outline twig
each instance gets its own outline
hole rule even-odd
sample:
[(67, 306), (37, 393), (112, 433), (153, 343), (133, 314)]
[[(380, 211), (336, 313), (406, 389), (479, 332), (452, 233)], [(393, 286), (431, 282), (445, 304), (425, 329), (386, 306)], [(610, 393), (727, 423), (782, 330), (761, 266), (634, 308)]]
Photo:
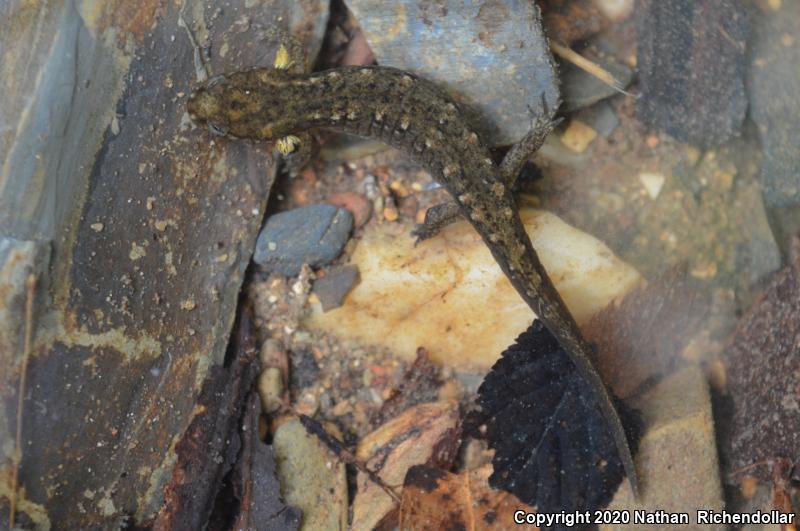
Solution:
[(37, 280), (35, 274), (29, 274), (26, 281), (25, 329), (18, 393), (18, 400), (16, 418), (16, 428), (15, 447), (13, 457), (12, 477), (10, 498), (9, 517), (9, 528), (13, 529), (15, 525), (15, 518), (19, 473), (22, 456), (22, 428), (24, 401), (28, 362), (30, 355), (32, 338), (33, 304)]
[(635, 97), (636, 96), (624, 90), (622, 83), (618, 80), (609, 72), (597, 64), (584, 57), (571, 49), (551, 39), (549, 43), (552, 50), (556, 55), (569, 62), (608, 85), (619, 92), (626, 95)]
[(328, 434), (318, 422), (305, 415), (299, 415), (299, 420), (308, 432), (318, 437), (325, 446), (338, 458), (346, 463), (353, 465), (356, 469), (365, 474), (374, 483), (378, 486), (397, 503), (400, 503), (400, 498), (389, 485), (388, 485), (373, 471), (368, 468), (362, 463), (336, 439)]

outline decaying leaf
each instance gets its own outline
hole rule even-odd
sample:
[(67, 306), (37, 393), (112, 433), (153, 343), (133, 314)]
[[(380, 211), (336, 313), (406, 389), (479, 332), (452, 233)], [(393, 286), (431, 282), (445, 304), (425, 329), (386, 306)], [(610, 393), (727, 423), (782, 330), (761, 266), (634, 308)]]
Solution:
[[(492, 489), (489, 485), (489, 477), (493, 471), (489, 464), (474, 470), (453, 474), (431, 466), (419, 465), (410, 468), (405, 479), (399, 515), (399, 529), (421, 531), (447, 529), (461, 529), (474, 531), (487, 530), (496, 531), (518, 529), (519, 525), (514, 522), (514, 511), (521, 510), (529, 513), (534, 512), (533, 508), (522, 503), (516, 496), (503, 491)], [(530, 525), (529, 529), (538, 529)]]
[(210, 370), (211, 377), (205, 381), (197, 401), (198, 412), (175, 449), (177, 457), (171, 480), (166, 484), (164, 504), (151, 526), (155, 530), (178, 529), (206, 529), (213, 531), (232, 528), (266, 530), (298, 529), (301, 514), (296, 508), (286, 506), (282, 501), (271, 448), (258, 438), (258, 421), (260, 413), (260, 400), (253, 387), (259, 371), (258, 357), (254, 347), (251, 315), (247, 310), (241, 314), (234, 339), (233, 358), (228, 366), (215, 366)]
[(800, 460), (800, 258), (795, 257), (785, 269), (775, 275), (758, 299), (740, 321), (727, 350), (727, 387), (733, 411), (729, 432), (722, 437), (722, 447), (730, 473), (747, 468), (749, 473), (765, 481), (771, 481), (771, 466), (752, 466), (784, 458), (797, 465)]
[(704, 291), (692, 288), (686, 277), (684, 268), (675, 267), (650, 283), (629, 292), (619, 304), (611, 304), (593, 316), (582, 329), (588, 339), (597, 349), (597, 367), (605, 380), (618, 397), (627, 397), (650, 378), (663, 375), (675, 369), (681, 360), (681, 353), (690, 340), (702, 325), (709, 306)]
[(439, 367), (431, 361), (427, 351), (420, 347), (417, 351), (417, 357), (414, 362), (405, 373), (398, 387), (383, 404), (380, 409), (371, 421), (373, 426), (378, 426), (389, 419), (394, 418), (410, 407), (420, 403), (433, 401), (437, 398), (439, 389), (443, 383), (439, 373)]
[[(448, 469), (452, 464), (461, 441), (458, 405), (452, 401), (420, 404), (409, 409), (362, 439), (356, 451), (356, 458), (377, 474), (383, 483), (396, 488), (402, 485), (407, 471), (411, 466), (429, 463)], [(364, 474), (360, 472), (357, 481), (357, 492), (352, 508), (352, 530), (373, 529), (396, 510), (396, 502)]]
[(238, 514), (232, 529), (252, 529), (260, 531), (290, 531), (299, 529), (302, 515), (302, 511), (292, 506), (287, 506), (282, 499), (280, 485), (276, 475), (276, 466), (273, 448), (263, 443), (259, 438), (258, 424), (260, 413), (260, 401), (257, 393), (251, 393), (246, 413), (242, 425), (242, 451), (235, 467), (232, 481), (234, 494), (239, 503)]
[[(490, 479), (490, 485), (510, 491), (524, 502), (536, 506), (540, 512), (579, 511), (592, 510), (607, 504), (624, 474), (612, 436), (595, 401), (593, 392), (577, 372), (567, 355), (540, 321), (535, 321), (502, 355), (478, 390), (480, 411), (474, 420), (486, 425), (488, 444), (497, 451), (493, 460), (494, 472)], [(618, 401), (617, 406), (635, 452), (640, 430), (638, 416)]]

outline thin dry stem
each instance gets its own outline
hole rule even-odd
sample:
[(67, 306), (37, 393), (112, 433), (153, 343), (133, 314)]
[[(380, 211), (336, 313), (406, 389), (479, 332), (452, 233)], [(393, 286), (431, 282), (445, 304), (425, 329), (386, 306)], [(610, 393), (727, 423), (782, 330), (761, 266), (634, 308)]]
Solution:
[(574, 51), (570, 48), (550, 39), (550, 45), (551, 49), (555, 54), (593, 76), (614, 89), (623, 94), (631, 96), (632, 94), (624, 90), (622, 83), (618, 80), (609, 72), (597, 64), (593, 62)]
[(10, 497), (9, 518), (9, 528), (13, 529), (15, 525), (19, 472), (22, 456), (22, 426), (25, 390), (28, 362), (31, 349), (33, 325), (33, 305), (37, 279), (33, 273), (26, 278), (25, 332), (20, 373), (16, 419), (16, 428), (15, 447), (13, 457), (12, 480)]

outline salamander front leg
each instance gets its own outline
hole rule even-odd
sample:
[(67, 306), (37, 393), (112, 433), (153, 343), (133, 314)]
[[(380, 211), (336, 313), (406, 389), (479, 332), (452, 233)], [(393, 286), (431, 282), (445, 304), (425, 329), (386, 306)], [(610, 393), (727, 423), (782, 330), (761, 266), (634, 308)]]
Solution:
[(512, 188), (524, 165), (528, 160), (542, 145), (546, 138), (557, 124), (561, 122), (561, 119), (551, 120), (549, 117), (549, 112), (543, 99), (543, 114), (538, 117), (534, 122), (530, 130), (519, 142), (512, 146), (505, 156), (500, 164), (500, 174), (502, 181), (507, 187)]
[(432, 237), (448, 225), (460, 218), (461, 212), (457, 203), (453, 201), (448, 201), (435, 205), (427, 210), (423, 224), (419, 225), (412, 233), (417, 238), (415, 243), (419, 243)]

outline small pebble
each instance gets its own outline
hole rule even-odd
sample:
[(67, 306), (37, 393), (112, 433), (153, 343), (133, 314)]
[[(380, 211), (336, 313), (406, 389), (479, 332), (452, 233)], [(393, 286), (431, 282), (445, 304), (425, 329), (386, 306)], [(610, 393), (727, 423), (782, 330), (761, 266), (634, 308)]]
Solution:
[(294, 276), (300, 272), (302, 264), (306, 263), (313, 267), (323, 265), (335, 259), (341, 252), (349, 237), (353, 224), (353, 216), (347, 210), (328, 204), (312, 205), (273, 215), (267, 221), (258, 238), (253, 260), (268, 272), (276, 272), (288, 276)]
[(284, 390), (281, 373), (279, 369), (275, 367), (267, 367), (260, 375), (258, 379), (258, 389), (261, 400), (263, 410), (267, 413), (273, 413), (282, 407), (282, 397)]
[(259, 358), (262, 366), (274, 366), (280, 364), (282, 360), (285, 360), (286, 354), (282, 346), (281, 342), (273, 338), (269, 338), (263, 343), (259, 353)]
[(659, 195), (665, 181), (664, 175), (658, 173), (644, 172), (639, 175), (639, 180), (651, 199), (656, 199)]
[(596, 131), (584, 123), (578, 120), (572, 120), (564, 132), (561, 137), (561, 142), (572, 151), (578, 153), (584, 152), (589, 145), (593, 142), (598, 135)]
[(399, 217), (399, 213), (397, 209), (393, 207), (387, 207), (383, 209), (384, 219), (391, 222), (396, 221)]
[(319, 300), (322, 306), (323, 311), (327, 311), (341, 306), (344, 299), (359, 279), (359, 271), (356, 265), (344, 265), (346, 266), (336, 267), (328, 271), (326, 275), (316, 280), (313, 284), (313, 292)]
[(347, 210), (353, 215), (355, 229), (363, 226), (370, 218), (372, 211), (372, 205), (364, 195), (354, 192), (342, 192), (331, 195), (326, 201), (331, 204)]

